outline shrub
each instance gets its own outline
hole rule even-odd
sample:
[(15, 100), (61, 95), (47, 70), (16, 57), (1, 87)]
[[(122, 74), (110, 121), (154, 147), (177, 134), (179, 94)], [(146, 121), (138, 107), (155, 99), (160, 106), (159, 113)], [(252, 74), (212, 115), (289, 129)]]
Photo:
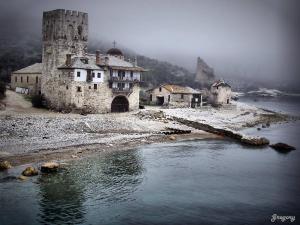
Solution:
[(0, 99), (4, 98), (5, 96), (6, 88), (6, 84), (2, 81), (0, 81)]
[(33, 107), (40, 108), (44, 108), (43, 100), (43, 96), (41, 95), (33, 95), (31, 99), (31, 104), (32, 102)]

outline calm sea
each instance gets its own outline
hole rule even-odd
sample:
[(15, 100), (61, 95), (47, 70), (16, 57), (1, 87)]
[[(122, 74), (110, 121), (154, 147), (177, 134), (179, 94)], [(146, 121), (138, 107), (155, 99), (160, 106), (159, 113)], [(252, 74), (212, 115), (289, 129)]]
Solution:
[[(95, 157), (73, 162), (63, 171), (57, 174), (37, 176), (25, 182), (17, 181), (1, 181), (0, 186), (0, 225), (21, 224), (25, 225), (44, 224), (140, 224), (209, 224), (229, 225), (236, 224), (272, 224), (271, 219), (273, 214), (284, 216), (295, 216), (296, 220), (293, 224), (300, 224), (300, 195), (299, 191), (300, 183), (300, 122), (275, 125), (257, 132), (256, 128), (246, 130), (247, 133), (258, 134), (268, 137), (273, 142), (283, 141), (294, 146), (298, 149), (287, 154), (279, 153), (268, 147), (262, 148), (252, 148), (244, 146), (229, 140), (213, 140), (191, 141), (163, 144), (154, 144), (122, 152), (102, 153)], [(265, 98), (254, 100), (243, 98), (241, 100), (273, 110), (280, 111), (286, 111), (295, 115), (299, 114), (299, 99), (273, 99)], [(21, 167), (0, 175), (1, 178), (11, 175), (20, 175)]]

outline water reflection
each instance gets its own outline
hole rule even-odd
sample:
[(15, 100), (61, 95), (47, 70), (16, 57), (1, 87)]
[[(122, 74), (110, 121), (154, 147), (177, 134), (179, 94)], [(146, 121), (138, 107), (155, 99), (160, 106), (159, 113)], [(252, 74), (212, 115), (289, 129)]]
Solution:
[(42, 175), (38, 180), (39, 190), (39, 203), (40, 207), (39, 222), (43, 224), (79, 224), (84, 223), (87, 210), (85, 209), (94, 206), (101, 206), (112, 203), (133, 200), (130, 195), (136, 191), (138, 186), (143, 180), (142, 176), (143, 172), (142, 161), (141, 157), (135, 149), (130, 151), (110, 153), (111, 154), (102, 154), (96, 157), (77, 161), (68, 166), (67, 169), (57, 174)]
[(84, 217), (85, 211), (83, 207), (83, 203), (85, 199), (83, 192), (84, 188), (84, 184), (73, 175), (67, 171), (56, 174), (43, 175), (38, 179), (39, 189), (39, 200), (40, 208), (39, 221), (43, 224), (78, 224), (84, 222)]

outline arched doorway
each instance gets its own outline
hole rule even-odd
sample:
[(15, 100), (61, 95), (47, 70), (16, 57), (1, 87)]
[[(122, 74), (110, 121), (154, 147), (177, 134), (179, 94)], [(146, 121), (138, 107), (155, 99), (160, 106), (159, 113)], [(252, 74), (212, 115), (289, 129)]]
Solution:
[(111, 105), (111, 112), (128, 112), (129, 110), (129, 103), (126, 97), (124, 96), (118, 96), (114, 98)]

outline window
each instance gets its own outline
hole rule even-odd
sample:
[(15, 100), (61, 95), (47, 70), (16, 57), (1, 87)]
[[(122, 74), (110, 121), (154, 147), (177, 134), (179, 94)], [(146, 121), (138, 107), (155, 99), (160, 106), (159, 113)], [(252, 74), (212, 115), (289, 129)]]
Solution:
[(27, 84), (29, 81), (29, 77), (27, 75)]
[(184, 97), (184, 94), (181, 94), (181, 99), (185, 98)]
[(38, 82), (38, 76), (36, 76), (36, 85)]
[(91, 86), (89, 86), (89, 89), (91, 89)]
[(77, 77), (80, 77), (80, 72), (77, 72)]
[(133, 87), (133, 83), (130, 83), (129, 86), (130, 89), (134, 88)]
[(95, 73), (93, 71), (92, 76), (94, 79), (95, 77)]
[(66, 86), (67, 91), (68, 90), (68, 86)]
[(97, 84), (94, 84), (94, 88), (96, 91), (97, 87)]
[(98, 73), (97, 76), (99, 78), (101, 78), (101, 73)]
[(130, 72), (130, 77), (133, 78), (133, 71)]
[(160, 88), (159, 86), (159, 92), (163, 91), (162, 90), (161, 86)]
[(15, 76), (15, 82), (17, 82), (17, 76)]
[(21, 77), (21, 84), (23, 81), (23, 77)]
[(170, 95), (168, 95), (168, 102), (170, 102)]
[(150, 101), (152, 101), (152, 94), (150, 94)]
[(77, 86), (77, 92), (81, 92), (82, 91), (80, 86)]

